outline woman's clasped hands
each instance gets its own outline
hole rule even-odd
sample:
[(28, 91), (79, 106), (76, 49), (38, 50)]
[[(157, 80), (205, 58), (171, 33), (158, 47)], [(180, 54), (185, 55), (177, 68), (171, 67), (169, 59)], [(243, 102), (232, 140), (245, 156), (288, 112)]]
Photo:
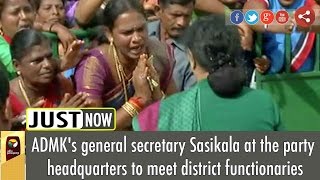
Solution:
[(136, 67), (134, 71), (133, 72), (133, 78), (132, 76), (133, 85), (135, 89), (135, 94), (134, 96), (142, 98), (144, 104), (147, 105), (151, 103), (156, 100), (158, 100), (162, 98), (163, 94), (160, 88), (160, 77), (157, 71), (153, 65), (153, 56), (150, 56), (150, 57), (146, 54), (142, 54), (139, 59)]

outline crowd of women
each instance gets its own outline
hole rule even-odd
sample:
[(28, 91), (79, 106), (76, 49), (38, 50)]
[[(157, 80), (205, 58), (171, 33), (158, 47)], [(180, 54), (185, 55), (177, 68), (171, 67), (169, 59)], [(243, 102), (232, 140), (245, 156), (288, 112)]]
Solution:
[[(312, 59), (315, 50), (313, 45), (315, 32), (304, 32), (293, 24), (269, 26), (267, 30), (264, 25), (259, 23), (250, 27), (244, 23), (235, 26), (227, 25), (226, 20), (231, 10), (226, 6), (246, 9), (295, 9), (306, 4), (317, 10), (318, 6), (314, 0), (250, 0), (246, 1), (190, 0), (161, 0), (157, 1), (125, 0), (69, 0), (0, 0), (0, 59), (1, 63), (0, 80), (0, 130), (12, 129), (17, 123), (23, 126), (23, 118), (28, 107), (54, 108), (59, 107), (114, 107), (117, 111), (117, 130), (124, 130), (273, 130), (284, 130), (277, 105), (268, 93), (246, 87), (255, 67), (260, 73), (278, 73), (284, 68), (284, 33), (291, 33), (296, 62), (292, 64), (293, 71), (309, 71), (314, 63)], [(184, 63), (194, 78), (193, 86), (181, 90), (179, 80), (177, 67), (180, 61)], [(76, 38), (73, 29), (91, 28), (99, 25), (99, 31), (91, 41), (91, 45), (84, 49), (84, 41)], [(244, 53), (252, 53), (254, 32), (263, 33), (263, 47), (265, 55), (261, 57), (241, 58)], [(160, 20), (161, 39), (148, 37), (148, 23)], [(43, 32), (55, 33), (59, 41), (58, 57), (54, 56), (50, 40)], [(186, 57), (178, 60), (172, 42), (183, 45), (180, 52)], [(166, 32), (161, 18), (167, 18), (168, 22), (172, 22), (170, 31)], [(175, 33), (180, 35), (178, 39), (171, 37)], [(70, 77), (64, 75), (71, 70)], [(318, 31), (316, 24), (312, 29)], [(168, 43), (169, 38), (176, 40)], [(199, 11), (207, 13), (200, 15)], [(299, 54), (301, 48), (304, 53)]]

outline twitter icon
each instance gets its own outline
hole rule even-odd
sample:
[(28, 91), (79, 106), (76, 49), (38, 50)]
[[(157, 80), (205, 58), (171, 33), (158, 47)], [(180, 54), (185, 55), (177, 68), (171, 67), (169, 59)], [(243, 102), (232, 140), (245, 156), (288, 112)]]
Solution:
[(247, 24), (252, 25), (258, 24), (257, 23), (259, 20), (259, 16), (258, 12), (253, 10), (250, 10), (246, 12), (245, 17), (245, 22), (246, 20)]

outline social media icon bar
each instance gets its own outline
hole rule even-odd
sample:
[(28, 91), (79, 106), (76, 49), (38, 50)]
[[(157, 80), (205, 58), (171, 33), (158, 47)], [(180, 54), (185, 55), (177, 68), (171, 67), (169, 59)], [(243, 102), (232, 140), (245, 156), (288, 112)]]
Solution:
[(281, 10), (277, 12), (276, 15), (276, 21), (280, 24), (284, 24), (288, 22), (289, 20), (289, 16), (288, 12), (284, 10)]
[(258, 12), (253, 10), (250, 10), (246, 12), (245, 16), (245, 20), (249, 25), (253, 25), (257, 24), (259, 20), (259, 16)]
[(230, 16), (230, 22), (236, 25), (237, 25), (243, 22), (244, 18), (244, 17), (243, 13), (239, 10), (236, 10), (232, 12)]
[(274, 19), (274, 15), (272, 11), (270, 10), (265, 10), (261, 12), (260, 17), (260, 21), (265, 24), (269, 24), (268, 25), (272, 23)]
[(296, 10), (295, 15), (295, 19), (298, 25), (304, 27), (308, 27), (312, 25), (315, 20), (315, 13), (311, 7), (308, 7), (304, 6)]

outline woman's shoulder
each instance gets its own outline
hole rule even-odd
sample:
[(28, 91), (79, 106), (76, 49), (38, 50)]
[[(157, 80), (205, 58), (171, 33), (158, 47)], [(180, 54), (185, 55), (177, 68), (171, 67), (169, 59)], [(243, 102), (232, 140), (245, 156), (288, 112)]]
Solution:
[(9, 100), (8, 109), (10, 114), (8, 115), (12, 118), (16, 116), (21, 114), (22, 110), (23, 112), (25, 108), (25, 106), (21, 100), (21, 97), (17, 94), (19, 94), (19, 80), (20, 79), (16, 78), (10, 81), (10, 90), (8, 100)]
[(59, 85), (62, 94), (66, 93), (73, 94), (75, 93), (73, 85), (72, 80), (65, 77), (61, 74), (58, 74), (56, 80), (58, 81), (56, 81)]
[(264, 90), (258, 89), (254, 89), (246, 87), (243, 89), (243, 93), (242, 93), (245, 97), (249, 97), (251, 99), (255, 100), (256, 102), (267, 103), (273, 103), (274, 101), (272, 95), (268, 92)]
[(17, 77), (15, 78), (9, 81), (11, 82), (9, 82), (10, 88), (10, 92), (14, 92), (17, 91), (17, 90), (19, 86), (18, 85), (19, 81), (19, 77)]
[(181, 92), (177, 92), (177, 93), (171, 95), (167, 98), (162, 101), (161, 100), (162, 104), (174, 104), (174, 106), (180, 106), (176, 104), (183, 104), (191, 99), (195, 99), (197, 94), (198, 86), (196, 85), (189, 89)]
[(105, 54), (101, 48), (99, 47), (95, 47), (97, 48), (91, 49), (85, 53), (78, 65), (77, 68), (84, 66), (87, 63), (96, 63), (103, 66), (107, 66), (108, 65), (107, 60), (108, 62), (108, 58), (106, 58)]
[(105, 54), (102, 48), (103, 47), (98, 47), (91, 49), (86, 53), (84, 57), (87, 58), (92, 58), (94, 57), (100, 60), (106, 60), (107, 58), (106, 59)]
[(195, 86), (187, 90), (173, 94), (163, 100), (159, 101), (158, 102), (151, 105), (147, 107), (144, 111), (149, 111), (153, 109), (155, 105), (156, 106), (159, 106), (160, 103), (162, 107), (164, 104), (165, 106), (169, 105), (173, 105), (172, 104), (178, 108), (181, 107), (177, 104), (182, 104), (189, 99), (194, 99), (196, 94), (197, 88), (198, 90), (197, 86)]
[(4, 37), (0, 35), (0, 46), (2, 47), (7, 46), (5, 47), (10, 47), (10, 46), (4, 38)]
[(4, 58), (5, 56), (6, 59), (11, 58), (10, 47), (10, 46), (5, 39), (1, 36), (0, 37), (0, 54), (1, 58)]

